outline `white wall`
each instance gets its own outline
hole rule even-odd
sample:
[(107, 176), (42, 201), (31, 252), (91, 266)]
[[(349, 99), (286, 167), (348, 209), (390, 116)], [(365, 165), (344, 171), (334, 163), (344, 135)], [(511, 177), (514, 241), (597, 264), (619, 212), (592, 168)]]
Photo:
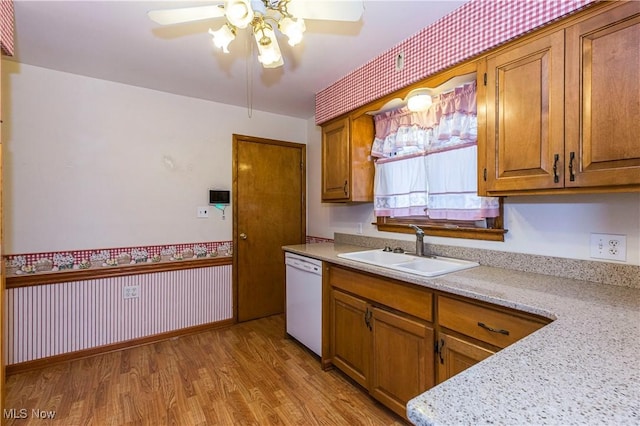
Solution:
[[(509, 230), (503, 242), (491, 242), (448, 238), (424, 237), (427, 243), (443, 244), (578, 259), (590, 259), (589, 250), (590, 232), (622, 234), (627, 235), (627, 263), (640, 266), (640, 193), (621, 194), (555, 195), (549, 196), (507, 197), (504, 202), (505, 228)], [(307, 152), (309, 157), (308, 166), (308, 235), (331, 238), (335, 232), (356, 234), (359, 222), (363, 224), (363, 234), (373, 236), (407, 240), (414, 240), (412, 235), (380, 232), (371, 223), (375, 221), (372, 204), (352, 205), (320, 204), (321, 166), (321, 132), (312, 119), (307, 122), (308, 136)]]
[(305, 120), (255, 111), (250, 119), (246, 109), (65, 73), (3, 60), (2, 98), (4, 159), (5, 253), (18, 253), (209, 241), (230, 240), (232, 231), (231, 209), (227, 207), (227, 219), (223, 222), (220, 212), (213, 208), (208, 219), (196, 219), (196, 208), (208, 204), (208, 189), (232, 189), (232, 133), (306, 143), (307, 133)]

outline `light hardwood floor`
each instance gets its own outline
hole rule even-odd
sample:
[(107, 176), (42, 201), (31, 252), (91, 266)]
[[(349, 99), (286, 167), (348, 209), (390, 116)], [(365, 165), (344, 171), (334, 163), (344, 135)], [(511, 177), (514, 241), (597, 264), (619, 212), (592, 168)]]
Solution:
[[(7, 378), (6, 408), (26, 409), (27, 419), (8, 419), (6, 425), (56, 424), (63, 425), (291, 425), (402, 425), (404, 421), (380, 405), (335, 370), (323, 372), (317, 359), (291, 339), (284, 338), (284, 319), (278, 315), (219, 329), (52, 366), (41, 370), (12, 375)], [(55, 412), (55, 420), (43, 420), (33, 417), (32, 409)]]

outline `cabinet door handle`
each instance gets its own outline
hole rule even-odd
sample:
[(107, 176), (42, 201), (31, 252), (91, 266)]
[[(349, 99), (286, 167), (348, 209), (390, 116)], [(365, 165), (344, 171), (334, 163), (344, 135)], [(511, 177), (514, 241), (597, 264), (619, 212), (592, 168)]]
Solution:
[(348, 184), (348, 180), (345, 180), (343, 188), (343, 190), (346, 197), (348, 195), (347, 188)]
[(440, 340), (440, 344), (438, 347), (438, 353), (441, 365), (442, 364), (444, 364), (444, 359), (443, 350), (445, 343), (444, 339), (442, 339)]
[(557, 171), (557, 167), (559, 159), (559, 154), (555, 154), (554, 157), (553, 169), (554, 179), (554, 183), (558, 183), (559, 181), (559, 176)]
[(478, 322), (477, 325), (491, 332), (497, 333), (505, 335), (509, 335), (509, 331), (504, 329), (498, 329), (488, 326), (481, 322)]
[(570, 157), (569, 164), (568, 169), (569, 167), (570, 181), (575, 181), (575, 175), (573, 169), (573, 163), (575, 159), (575, 152), (570, 152)]
[(371, 311), (367, 308), (365, 315), (365, 323), (367, 327), (371, 332), (372, 330), (371, 318), (372, 316), (372, 311)]

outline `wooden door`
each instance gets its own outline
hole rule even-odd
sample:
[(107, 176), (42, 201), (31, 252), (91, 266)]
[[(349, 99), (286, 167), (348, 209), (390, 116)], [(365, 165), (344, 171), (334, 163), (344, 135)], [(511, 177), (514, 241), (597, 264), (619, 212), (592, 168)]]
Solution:
[(331, 313), (330, 356), (334, 365), (362, 386), (368, 389), (368, 383), (371, 352), (371, 332), (367, 325), (368, 306), (365, 301), (337, 290), (332, 290), (330, 299), (331, 303)]
[(439, 335), (439, 344), (438, 342), (439, 351), (437, 363), (438, 367), (438, 384), (450, 378), (494, 354), (494, 352), (472, 343), (441, 332)]
[(370, 392), (372, 396), (384, 403), (400, 416), (406, 417), (406, 403), (412, 398), (434, 386), (434, 332), (432, 328), (422, 322), (377, 308), (373, 308), (372, 325), (373, 330), (371, 384)]
[(563, 103), (564, 79), (564, 31), (557, 32), (513, 47), (487, 59), (486, 119), (487, 129), (486, 147), (487, 181), (486, 187), (488, 191), (504, 191), (563, 187), (564, 127)]
[(282, 246), (305, 243), (306, 223), (305, 195), (306, 187), (305, 165), (306, 145), (238, 135), (233, 135), (233, 203), (234, 279), (236, 315), (239, 322), (284, 312), (285, 296), (285, 270)]
[(349, 140), (350, 122), (348, 117), (323, 126), (322, 132), (322, 201), (333, 201), (348, 200), (350, 195), (350, 151)]
[(581, 22), (567, 29), (566, 78), (566, 158), (567, 164), (565, 186), (639, 185), (640, 179), (640, 2), (634, 1), (619, 6)]

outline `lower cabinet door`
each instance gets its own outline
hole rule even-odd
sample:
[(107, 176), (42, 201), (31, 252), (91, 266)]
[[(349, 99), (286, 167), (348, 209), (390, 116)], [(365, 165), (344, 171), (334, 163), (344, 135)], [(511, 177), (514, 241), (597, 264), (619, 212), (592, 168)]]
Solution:
[(362, 386), (368, 389), (368, 381), (371, 353), (371, 333), (367, 325), (367, 303), (363, 300), (334, 289), (331, 293), (331, 356), (333, 364)]
[(370, 390), (371, 395), (401, 416), (406, 417), (406, 403), (412, 398), (434, 386), (434, 351), (433, 347), (434, 335), (433, 328), (418, 320), (374, 307), (370, 308), (373, 313), (371, 323), (373, 331), (371, 383)]
[(438, 341), (439, 352), (437, 356), (439, 356), (438, 365), (438, 384), (448, 379), (490, 356), (496, 353), (472, 343), (452, 336), (445, 333), (440, 333)]

